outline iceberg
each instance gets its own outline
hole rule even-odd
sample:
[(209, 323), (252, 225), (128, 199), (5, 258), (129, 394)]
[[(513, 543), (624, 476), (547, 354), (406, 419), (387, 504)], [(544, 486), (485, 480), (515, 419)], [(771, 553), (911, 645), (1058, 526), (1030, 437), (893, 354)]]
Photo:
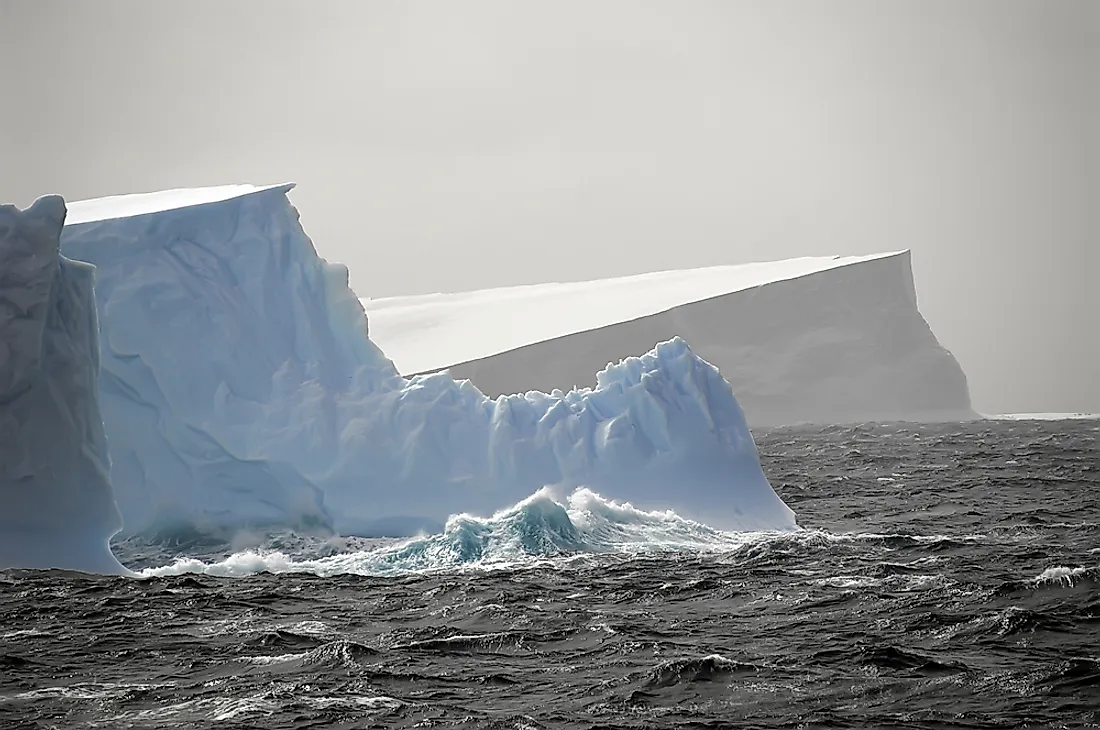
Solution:
[(465, 513), (491, 515), (545, 488), (563, 494), (582, 488), (643, 510), (673, 510), (682, 517), (727, 530), (795, 530), (794, 514), (773, 491), (762, 471), (743, 413), (728, 383), (682, 339), (674, 336), (600, 370), (594, 389), (524, 393), (490, 399), (469, 382), (442, 373), (404, 378), (371, 339), (363, 306), (348, 286), (348, 269), (319, 257), (286, 196), (291, 184), (264, 187), (238, 186), (162, 192), (72, 203), (61, 243), (66, 255), (96, 265), (103, 368), (101, 399), (114, 468), (112, 475), (127, 534), (168, 529), (227, 530), (279, 525), (334, 530), (347, 535), (400, 536), (442, 531), (449, 516)]
[[(270, 192), (280, 196), (284, 188), (220, 187), (72, 202), (62, 244), (72, 258), (103, 265), (96, 279), (103, 360), (101, 403), (110, 443), (116, 498), (124, 516), (125, 534), (156, 532), (163, 534), (285, 527), (307, 530), (331, 528), (321, 490), (283, 459), (259, 458), (228, 448), (217, 429), (217, 399), (270, 400), (279, 367), (310, 361), (312, 381), (323, 387), (331, 385), (356, 355), (345, 352), (345, 343), (363, 345), (353, 336), (335, 340), (339, 303), (326, 303), (328, 269), (319, 265), (306, 272), (291, 259), (296, 247), (286, 245), (285, 219), (241, 220), (232, 205), (216, 205), (243, 194)], [(275, 272), (312, 275), (313, 279), (281, 279)], [(334, 319), (311, 323), (308, 318), (332, 311)], [(259, 291), (250, 282), (279, 284)], [(205, 212), (196, 222), (193, 211)]]
[(94, 267), (68, 259), (60, 254), (60, 236), (66, 216), (65, 202), (58, 196), (45, 196), (23, 212), (13, 206), (0, 206), (0, 568), (62, 569), (114, 574), (126, 572), (109, 549), (109, 541), (122, 525), (109, 478), (110, 466), (106, 437), (99, 409), (99, 348), (97, 314), (93, 289)]
[(965, 374), (949, 351), (942, 347), (918, 310), (909, 250), (862, 256), (830, 256), (660, 272), (602, 280), (522, 286), (456, 293), (364, 299), (374, 338), (406, 376), (446, 370), (491, 395), (587, 385), (601, 366), (679, 334), (730, 382), (752, 426), (896, 420), (970, 420), (978, 417), (971, 407)]

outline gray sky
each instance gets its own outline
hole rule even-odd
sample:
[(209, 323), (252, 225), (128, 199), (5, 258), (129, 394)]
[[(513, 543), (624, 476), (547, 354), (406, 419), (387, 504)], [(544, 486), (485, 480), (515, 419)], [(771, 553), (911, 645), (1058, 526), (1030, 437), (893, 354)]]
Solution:
[(61, 193), (70, 199), (198, 185), (296, 181), (293, 199), (322, 256), (348, 264), (360, 296), (380, 296), (596, 277), (805, 255), (912, 249), (921, 310), (967, 371), (975, 404), (981, 412), (1100, 410), (1100, 258), (1100, 2), (1093, 0), (466, 0), (346, 0), (188, 0), (0, 0), (0, 201), (25, 205), (43, 193)]

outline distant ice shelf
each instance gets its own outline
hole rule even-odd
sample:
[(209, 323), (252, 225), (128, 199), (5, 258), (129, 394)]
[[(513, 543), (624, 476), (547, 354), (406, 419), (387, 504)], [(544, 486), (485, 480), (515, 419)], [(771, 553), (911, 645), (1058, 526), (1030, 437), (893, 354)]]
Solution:
[(556, 282), (463, 292), (362, 299), (370, 318), (373, 338), (380, 342), (401, 372), (410, 374), (434, 371), (578, 333), (599, 329), (665, 312), (677, 307), (776, 282), (901, 253), (897, 252), (863, 257), (808, 257), (777, 261), (656, 272), (630, 276), (573, 282)]
[(125, 573), (107, 544), (121, 526), (109, 479), (110, 462), (99, 406), (99, 347), (92, 267), (60, 256), (60, 236), (67, 212), (63, 199), (46, 195), (23, 212), (12, 206), (0, 206), (0, 568), (62, 569), (101, 573)]
[(985, 418), (997, 420), (1039, 420), (1043, 421), (1066, 420), (1093, 420), (1100, 419), (1100, 413), (1070, 412), (1026, 412), (1024, 413), (1013, 413), (1007, 414), (985, 415)]
[(464, 513), (489, 516), (545, 488), (564, 495), (580, 487), (644, 510), (668, 510), (724, 530), (794, 530), (795, 516), (768, 485), (740, 406), (728, 383), (682, 339), (671, 335), (599, 367), (594, 390), (539, 392), (490, 399), (471, 384), (441, 374), (404, 378), (368, 335), (367, 317), (348, 285), (348, 269), (319, 258), (285, 195), (292, 185), (175, 191), (74, 203), (61, 242), (66, 255), (96, 265), (103, 365), (101, 401), (114, 467), (112, 477), (126, 532), (223, 531), (280, 526), (365, 535), (402, 535), (440, 531), (449, 516)]
[(520, 286), (458, 293), (364, 299), (374, 338), (404, 375), (448, 370), (455, 378), (468, 379), (489, 395), (592, 385), (591, 373), (604, 365), (673, 336), (683, 336), (700, 356), (715, 365), (732, 385), (752, 425), (780, 425), (806, 422), (839, 423), (867, 420), (963, 420), (975, 418), (962, 368), (937, 340), (918, 310), (908, 250), (864, 256), (832, 256), (662, 272), (602, 280)]

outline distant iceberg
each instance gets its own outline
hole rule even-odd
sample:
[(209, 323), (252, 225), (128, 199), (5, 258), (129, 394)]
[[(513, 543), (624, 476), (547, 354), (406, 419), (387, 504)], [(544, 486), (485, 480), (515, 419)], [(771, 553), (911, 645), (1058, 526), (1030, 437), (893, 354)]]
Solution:
[(0, 206), (0, 569), (13, 567), (42, 569), (55, 568), (101, 573), (124, 573), (107, 544), (121, 526), (109, 479), (110, 462), (98, 401), (99, 349), (97, 319), (93, 290), (93, 267), (61, 257), (59, 239), (67, 212), (62, 198), (47, 195), (23, 212), (12, 206)]
[(372, 536), (440, 532), (449, 516), (464, 513), (487, 516), (522, 501), (545, 486), (564, 495), (580, 487), (643, 510), (673, 509), (680, 516), (726, 530), (784, 530), (796, 528), (794, 515), (769, 486), (739, 404), (721, 375), (677, 337), (638, 350), (650, 352), (601, 369), (595, 389), (487, 398), (469, 382), (441, 374), (404, 378), (369, 337), (364, 308), (348, 287), (348, 270), (319, 258), (286, 197), (290, 184), (262, 188), (243, 186), (174, 191), (73, 203), (62, 240), (66, 256), (96, 264), (103, 361), (102, 406), (114, 464), (113, 481), (127, 533), (191, 529), (211, 531), (280, 526)]
[(699, 355), (716, 366), (731, 384), (752, 426), (885, 420), (967, 420), (979, 417), (972, 409), (965, 374), (950, 352), (941, 346), (918, 310), (909, 251), (899, 251), (865, 256), (831, 256), (659, 272), (619, 278), (363, 300), (372, 324), (372, 336), (405, 375), (448, 370), (455, 378), (468, 379), (489, 395), (586, 386), (600, 367), (676, 335), (686, 338)]

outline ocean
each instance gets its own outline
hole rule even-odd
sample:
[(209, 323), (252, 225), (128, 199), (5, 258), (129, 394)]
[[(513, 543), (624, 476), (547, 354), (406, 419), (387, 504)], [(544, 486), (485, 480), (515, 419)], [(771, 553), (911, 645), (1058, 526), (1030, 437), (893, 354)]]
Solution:
[(241, 535), (233, 543), (123, 541), (115, 551), (142, 578), (108, 578), (58, 572), (0, 572), (0, 728), (581, 728), (1100, 728), (1100, 420), (993, 420), (958, 424), (866, 424), (848, 427), (774, 429), (755, 433), (765, 471), (804, 529), (791, 535), (727, 535), (667, 514), (643, 513), (584, 492), (567, 501), (542, 493), (491, 519), (454, 519), (444, 535), (408, 541), (335, 540), (295, 535)]

